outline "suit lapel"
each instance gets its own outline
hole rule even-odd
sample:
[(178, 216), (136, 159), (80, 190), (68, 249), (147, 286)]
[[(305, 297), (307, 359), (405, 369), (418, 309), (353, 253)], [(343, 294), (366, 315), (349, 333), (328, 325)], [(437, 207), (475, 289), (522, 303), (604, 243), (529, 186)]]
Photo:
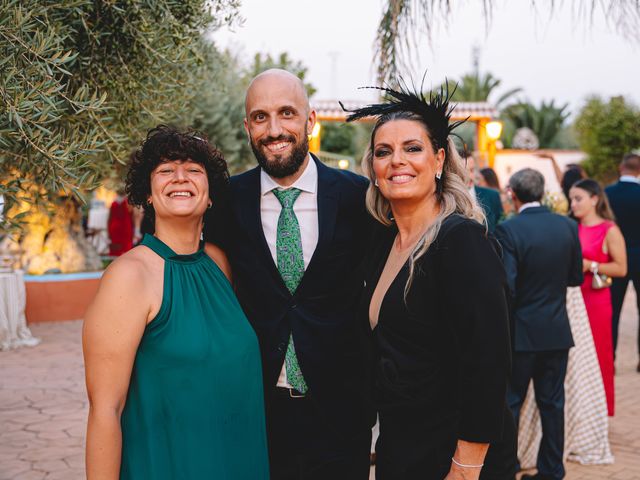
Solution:
[[(267, 266), (275, 280), (288, 292), (270, 252), (262, 226), (260, 207), (260, 168), (259, 167), (248, 172), (248, 178), (239, 187), (237, 201), (237, 217), (250, 238), (254, 239), (261, 259), (268, 264)], [(302, 285), (315, 268), (314, 266), (320, 261), (333, 238), (339, 201), (339, 194), (336, 183), (337, 178), (335, 173), (311, 154), (312, 160), (316, 162), (318, 174), (317, 196), (318, 218), (318, 242), (308, 266), (298, 288)]]
[(318, 177), (317, 196), (318, 218), (318, 241), (314, 253), (306, 270), (303, 279), (314, 269), (314, 265), (319, 262), (328, 246), (333, 238), (338, 207), (339, 195), (336, 183), (336, 174), (328, 167), (323, 164), (312, 154), (312, 160), (316, 162)]
[(279, 283), (284, 290), (288, 291), (277, 268), (265, 237), (262, 225), (260, 206), (261, 195), (260, 174), (260, 168), (257, 167), (248, 173), (247, 181), (240, 185), (238, 191), (239, 195), (236, 199), (237, 209), (236, 215), (247, 234), (249, 238), (254, 240), (257, 250), (257, 257), (264, 261), (275, 281)]

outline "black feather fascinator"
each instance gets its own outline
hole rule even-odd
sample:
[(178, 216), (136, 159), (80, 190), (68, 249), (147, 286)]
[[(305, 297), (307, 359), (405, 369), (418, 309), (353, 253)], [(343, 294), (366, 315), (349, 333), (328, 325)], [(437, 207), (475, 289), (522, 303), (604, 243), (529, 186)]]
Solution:
[(387, 101), (383, 103), (373, 104), (358, 109), (350, 110), (346, 109), (343, 104), (339, 102), (343, 110), (349, 113), (346, 122), (354, 121), (368, 117), (379, 117), (398, 112), (411, 112), (421, 117), (437, 144), (436, 148), (447, 148), (447, 139), (454, 129), (465, 122), (469, 118), (451, 123), (450, 119), (455, 106), (449, 103), (456, 89), (457, 85), (450, 92), (447, 80), (438, 90), (429, 92), (426, 96), (423, 91), (424, 77), (419, 91), (414, 86), (411, 90), (401, 78), (397, 90), (389, 87), (360, 87), (360, 89), (374, 89), (384, 92)]

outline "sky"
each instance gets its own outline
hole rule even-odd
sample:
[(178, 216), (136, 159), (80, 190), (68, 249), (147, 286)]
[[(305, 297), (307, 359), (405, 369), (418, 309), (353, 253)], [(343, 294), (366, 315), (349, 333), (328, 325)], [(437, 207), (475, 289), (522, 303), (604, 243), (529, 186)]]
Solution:
[[(490, 25), (486, 29), (479, 0), (458, 0), (446, 26), (441, 20), (434, 24), (431, 44), (422, 30), (415, 33), (420, 44), (403, 76), (420, 80), (427, 69), (427, 86), (438, 85), (445, 77), (454, 78), (472, 70), (472, 53), (474, 46), (480, 47), (480, 69), (491, 73), (502, 81), (497, 94), (516, 87), (524, 89), (521, 97), (536, 104), (553, 99), (558, 104), (569, 103), (570, 111), (575, 115), (589, 95), (598, 94), (604, 97), (623, 95), (640, 106), (640, 43), (627, 40), (607, 26), (598, 10), (592, 24), (587, 20), (576, 21), (572, 12), (574, 2), (564, 0), (551, 17), (543, 6), (551, 2), (536, 2), (539, 6), (537, 11), (532, 8), (530, 0), (496, 0)], [(383, 9), (383, 0), (242, 0), (240, 13), (244, 20), (242, 25), (219, 30), (212, 36), (218, 45), (243, 54), (249, 61), (256, 52), (278, 54), (286, 50), (292, 59), (301, 61), (308, 69), (307, 80), (318, 90), (313, 99), (367, 100), (375, 98), (375, 93), (356, 89), (361, 86), (375, 85), (375, 70), (373, 64), (373, 47), (376, 29)]]

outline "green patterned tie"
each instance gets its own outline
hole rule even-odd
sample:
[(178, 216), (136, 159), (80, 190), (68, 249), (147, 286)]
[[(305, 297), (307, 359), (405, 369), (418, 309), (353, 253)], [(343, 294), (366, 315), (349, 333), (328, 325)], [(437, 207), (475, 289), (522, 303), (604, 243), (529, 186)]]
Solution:
[[(298, 286), (304, 274), (304, 259), (299, 224), (293, 209), (293, 205), (300, 194), (302, 190), (295, 188), (284, 190), (273, 189), (272, 191), (282, 206), (278, 221), (276, 245), (277, 259), (277, 267), (288, 290), (293, 294)], [(292, 335), (290, 336), (285, 358), (287, 382), (295, 389), (304, 394), (308, 389), (297, 360)]]

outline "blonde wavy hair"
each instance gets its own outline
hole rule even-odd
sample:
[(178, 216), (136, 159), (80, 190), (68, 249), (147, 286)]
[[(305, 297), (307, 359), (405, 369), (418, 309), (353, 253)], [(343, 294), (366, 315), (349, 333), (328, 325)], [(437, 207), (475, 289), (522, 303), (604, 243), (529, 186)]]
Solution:
[(463, 160), (460, 156), (451, 137), (447, 137), (446, 145), (438, 146), (428, 127), (420, 116), (409, 112), (395, 112), (390, 114), (379, 117), (371, 134), (370, 144), (362, 160), (362, 167), (363, 171), (370, 181), (366, 196), (366, 206), (368, 211), (376, 220), (384, 225), (389, 226), (393, 224), (391, 216), (391, 204), (381, 193), (375, 185), (376, 177), (373, 168), (373, 148), (375, 136), (379, 127), (386, 123), (396, 120), (410, 120), (419, 122), (425, 129), (430, 140), (435, 154), (441, 148), (445, 150), (445, 155), (441, 180), (442, 184), (434, 194), (440, 210), (434, 221), (430, 224), (412, 251), (409, 258), (410, 266), (409, 276), (405, 288), (405, 299), (414, 278), (417, 260), (426, 253), (436, 238), (444, 220), (452, 214), (457, 214), (475, 221), (485, 226), (485, 232), (487, 228), (486, 218), (483, 210), (472, 198), (467, 185), (468, 173)]

